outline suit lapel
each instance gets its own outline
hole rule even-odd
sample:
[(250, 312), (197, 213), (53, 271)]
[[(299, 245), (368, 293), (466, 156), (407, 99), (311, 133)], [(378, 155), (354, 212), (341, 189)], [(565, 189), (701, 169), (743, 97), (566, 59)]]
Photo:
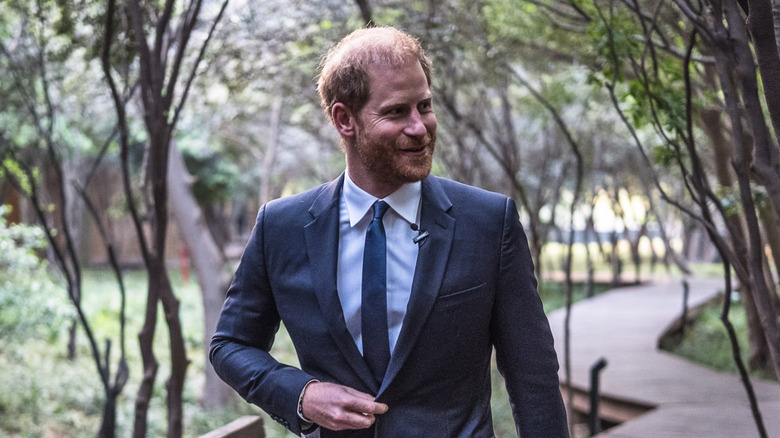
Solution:
[(435, 177), (429, 177), (423, 181), (422, 191), (421, 230), (429, 232), (429, 236), (420, 243), (410, 298), (400, 335), (388, 367), (388, 371), (379, 391), (379, 396), (395, 377), (408, 357), (420, 333), (437, 298), (444, 276), (454, 235), (455, 221), (447, 212), (452, 205)]
[(311, 266), (312, 279), (315, 292), (330, 333), (344, 356), (364, 383), (374, 391), (378, 390), (377, 384), (347, 329), (337, 290), (337, 272), (339, 225), (339, 200), (344, 178), (343, 173), (340, 178), (326, 185), (309, 210), (314, 219), (304, 228), (308, 255)]

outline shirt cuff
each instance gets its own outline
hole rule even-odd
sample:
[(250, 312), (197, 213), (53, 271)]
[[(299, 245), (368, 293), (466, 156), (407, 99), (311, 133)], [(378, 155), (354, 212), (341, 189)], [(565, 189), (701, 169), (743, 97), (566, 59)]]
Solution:
[(302, 411), (302, 404), (304, 395), (306, 390), (310, 384), (316, 382), (320, 381), (316, 379), (312, 379), (305, 384), (299, 396), (297, 407), (297, 414), (299, 418), (303, 423), (301, 428), (305, 431), (310, 431), (315, 423), (305, 417)]

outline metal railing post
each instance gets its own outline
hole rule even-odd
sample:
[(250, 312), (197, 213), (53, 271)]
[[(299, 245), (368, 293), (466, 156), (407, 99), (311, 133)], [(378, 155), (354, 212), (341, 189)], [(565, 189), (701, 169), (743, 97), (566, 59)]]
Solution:
[(590, 401), (589, 424), (589, 430), (590, 436), (596, 435), (601, 429), (601, 423), (598, 412), (599, 406), (599, 380), (600, 372), (607, 366), (607, 362), (604, 358), (600, 358), (590, 369)]

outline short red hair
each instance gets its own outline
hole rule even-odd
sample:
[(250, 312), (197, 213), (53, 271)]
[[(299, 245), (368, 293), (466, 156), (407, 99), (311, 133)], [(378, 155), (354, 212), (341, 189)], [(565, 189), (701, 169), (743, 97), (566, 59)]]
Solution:
[(417, 39), (404, 32), (392, 27), (371, 27), (354, 31), (345, 37), (336, 45), (329, 50), (320, 63), (320, 73), (318, 81), (318, 89), (321, 99), (321, 106), (332, 122), (332, 108), (335, 103), (342, 103), (353, 112), (358, 113), (368, 101), (370, 90), (368, 67), (374, 64), (388, 64), (396, 66), (412, 61), (418, 61), (422, 67), (429, 87), (431, 86), (432, 65)]

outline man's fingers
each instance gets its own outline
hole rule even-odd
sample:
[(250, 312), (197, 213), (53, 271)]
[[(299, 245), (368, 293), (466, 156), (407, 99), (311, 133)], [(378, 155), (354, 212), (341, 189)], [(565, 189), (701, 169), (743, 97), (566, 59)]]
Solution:
[(317, 423), (318, 424), (332, 430), (359, 429), (364, 429), (369, 427), (375, 422), (375, 416), (372, 414), (365, 414), (334, 408), (333, 410), (327, 411), (321, 417)]
[(387, 412), (389, 408), (387, 404), (375, 402), (374, 404), (375, 408), (372, 412), (374, 414), (383, 414)]
[(309, 385), (304, 393), (302, 408), (304, 417), (322, 426), (332, 430), (357, 429), (369, 428), (375, 421), (375, 415), (387, 412), (388, 408), (386, 404), (375, 402), (373, 396), (344, 386), (325, 382), (314, 382)]
[(382, 414), (387, 412), (388, 408), (387, 404), (375, 402), (374, 396), (370, 394), (364, 393), (349, 387), (344, 387), (345, 391), (359, 399), (369, 403), (361, 403), (357, 400), (352, 408), (357, 412), (360, 412), (366, 414)]
[(368, 415), (371, 414), (382, 414), (387, 412), (388, 408), (387, 404), (375, 402), (372, 397), (371, 399), (356, 398), (349, 403), (344, 407), (351, 411)]

